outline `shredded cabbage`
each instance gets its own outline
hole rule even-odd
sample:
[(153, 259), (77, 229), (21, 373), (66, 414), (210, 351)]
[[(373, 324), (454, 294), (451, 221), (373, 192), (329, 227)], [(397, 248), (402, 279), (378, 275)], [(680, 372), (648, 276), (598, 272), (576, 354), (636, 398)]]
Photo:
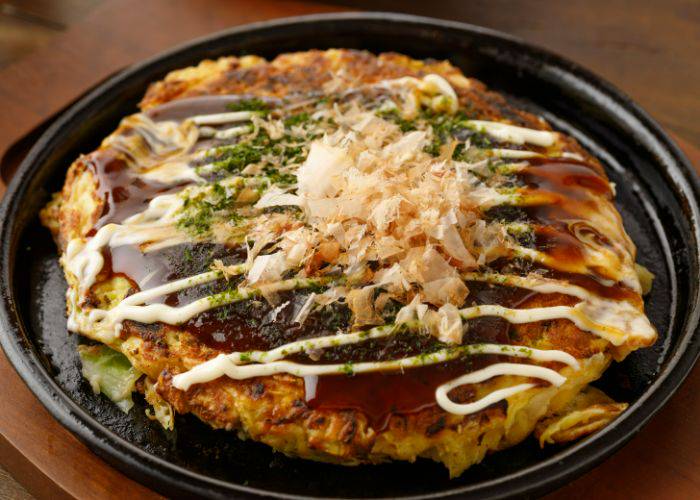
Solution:
[(655, 275), (651, 272), (644, 266), (635, 262), (635, 268), (642, 290), (642, 295), (646, 295), (651, 292)]
[(164, 429), (172, 431), (174, 428), (174, 412), (171, 405), (160, 396), (157, 392), (154, 384), (149, 378), (145, 378), (144, 383), (144, 396), (152, 408), (146, 409), (146, 414), (149, 419), (158, 421)]
[(120, 409), (126, 413), (133, 407), (132, 393), (135, 389), (135, 384), (142, 374), (132, 366), (129, 360), (122, 354), (104, 345), (89, 346), (81, 345), (78, 349), (82, 364), (82, 374), (88, 380), (96, 394), (102, 393), (115, 403)]

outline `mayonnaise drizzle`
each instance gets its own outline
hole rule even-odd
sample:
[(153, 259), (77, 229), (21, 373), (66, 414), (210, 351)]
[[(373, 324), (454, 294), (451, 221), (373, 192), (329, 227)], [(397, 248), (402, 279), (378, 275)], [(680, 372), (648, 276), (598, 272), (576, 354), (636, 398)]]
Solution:
[(471, 414), (481, 410), (501, 400), (535, 387), (535, 384), (525, 383), (497, 390), (474, 402), (466, 404), (454, 403), (447, 394), (453, 389), (462, 385), (479, 383), (501, 375), (519, 376), (544, 380), (557, 387), (561, 386), (567, 379), (554, 370), (534, 365), (507, 363), (497, 363), (480, 370), (466, 374), (438, 387), (435, 394), (438, 405), (450, 413), (461, 415)]
[(212, 137), (216, 139), (221, 139), (221, 140), (234, 138), (243, 135), (252, 131), (252, 127), (249, 125), (243, 125), (220, 130), (218, 130), (211, 127), (201, 127), (200, 132), (200, 136), (203, 137), (208, 138)]
[[(558, 362), (566, 364), (574, 369), (579, 369), (579, 362), (568, 353), (557, 350), (542, 350), (502, 344), (481, 344), (451, 347), (431, 353), (396, 360), (347, 364), (308, 365), (279, 360), (287, 356), (308, 350), (339, 346), (387, 336), (395, 332), (397, 325), (385, 325), (368, 331), (334, 335), (290, 343), (269, 351), (254, 351), (243, 353), (222, 354), (174, 377), (173, 386), (181, 390), (187, 390), (193, 385), (207, 382), (223, 376), (238, 380), (284, 373), (302, 377), (307, 376), (334, 375), (364, 373), (376, 371), (394, 371), (440, 363), (465, 355), (494, 354), (546, 362)], [(555, 370), (534, 365), (510, 363), (498, 363), (462, 376), (438, 387), (436, 391), (436, 402), (446, 411), (462, 415), (477, 412), (495, 402), (531, 388), (535, 384), (523, 384), (495, 391), (478, 401), (468, 404), (456, 404), (446, 396), (450, 390), (461, 385), (477, 383), (501, 375), (521, 376), (542, 379), (558, 387), (567, 379)]]
[(486, 150), (490, 155), (495, 156), (500, 158), (517, 159), (536, 158), (545, 156), (540, 153), (526, 150), (516, 150), (495, 148), (495, 149)]
[[(239, 287), (235, 290), (230, 290), (196, 300), (184, 306), (175, 307), (164, 304), (135, 305), (144, 301), (142, 297), (150, 297), (149, 290), (135, 302), (128, 302), (128, 297), (110, 310), (92, 309), (89, 314), (89, 319), (94, 322), (100, 321), (99, 328), (112, 329), (126, 320), (131, 320), (143, 323), (149, 323), (162, 322), (175, 325), (179, 325), (208, 310), (252, 298), (271, 293), (303, 288), (326, 283), (331, 280), (322, 278), (310, 279), (297, 278), (253, 287)], [(177, 284), (176, 288), (182, 289), (194, 285), (188, 285), (180, 281), (161, 286), (159, 291), (166, 290), (169, 285)], [(203, 280), (212, 277), (205, 274)]]
[(469, 120), (468, 123), (477, 129), (485, 132), (497, 140), (520, 145), (526, 143), (544, 147), (548, 147), (552, 145), (556, 142), (558, 135), (556, 132), (530, 129), (498, 122), (478, 120)]
[[(385, 361), (336, 364), (304, 364), (280, 360), (280, 351), (301, 352), (297, 347), (291, 344), (280, 347), (276, 354), (272, 351), (262, 352), (223, 354), (196, 366), (187, 372), (176, 375), (173, 379), (173, 384), (177, 389), (188, 390), (192, 385), (211, 381), (224, 375), (238, 380), (281, 373), (286, 373), (298, 376), (352, 374), (380, 371), (394, 371), (440, 363), (465, 355), (479, 355), (486, 354), (501, 355), (539, 361), (555, 361), (567, 364), (574, 368), (578, 368), (579, 362), (566, 352), (554, 350), (540, 350), (504, 344), (480, 344), (449, 347), (431, 353), (393, 360)], [(254, 356), (262, 362), (251, 364), (240, 364), (250, 356)], [(322, 339), (344, 345), (342, 340), (331, 337)], [(327, 342), (316, 338), (317, 344), (316, 349)], [(387, 331), (378, 331), (377, 336), (383, 336)], [(334, 337), (343, 337), (350, 334), (339, 334)], [(334, 344), (327, 343), (324, 347), (329, 347)]]
[(484, 315), (490, 315), (502, 317), (512, 323), (525, 323), (547, 319), (568, 319), (581, 329), (597, 335), (609, 341), (614, 345), (620, 345), (630, 338), (639, 338), (645, 341), (653, 339), (656, 334), (655, 330), (644, 313), (633, 304), (626, 300), (605, 299), (596, 295), (581, 287), (535, 275), (523, 277), (513, 275), (466, 273), (462, 277), (467, 280), (480, 281), (519, 287), (545, 294), (559, 293), (575, 297), (582, 301), (572, 307), (562, 306), (528, 309), (509, 309), (498, 306), (481, 306), (460, 310), (464, 319)]
[(235, 122), (246, 121), (251, 119), (255, 113), (250, 111), (236, 111), (234, 112), (220, 113), (201, 115), (197, 115), (190, 118), (196, 125), (217, 125)]
[[(439, 406), (449, 413), (460, 415), (465, 415), (475, 413), (484, 409), (498, 402), (535, 387), (535, 384), (529, 383), (520, 384), (493, 391), (486, 396), (474, 402), (463, 404), (455, 403), (448, 398), (447, 393), (451, 389), (467, 383), (459, 379), (453, 381), (442, 385), (436, 390), (436, 400)], [(459, 381), (463, 383), (452, 384)], [(529, 376), (534, 377), (534, 373)], [(463, 376), (466, 377), (473, 374)]]
[[(399, 325), (394, 324), (376, 327), (369, 330), (349, 333), (340, 333), (333, 335), (302, 340), (289, 343), (269, 351), (259, 351), (237, 352), (224, 355), (233, 364), (258, 363), (266, 363), (279, 360), (290, 355), (314, 350), (347, 345), (389, 336), (395, 334)], [(463, 352), (483, 354), (501, 354), (519, 357), (526, 357), (540, 361), (554, 361), (564, 363), (574, 367), (579, 367), (576, 359), (566, 352), (554, 350), (541, 350), (503, 344), (478, 344), (471, 346), (463, 346), (451, 347), (443, 351), (467, 349)], [(421, 322), (405, 323), (404, 325), (410, 327), (419, 327)], [(204, 366), (210, 362), (206, 362), (197, 366)]]

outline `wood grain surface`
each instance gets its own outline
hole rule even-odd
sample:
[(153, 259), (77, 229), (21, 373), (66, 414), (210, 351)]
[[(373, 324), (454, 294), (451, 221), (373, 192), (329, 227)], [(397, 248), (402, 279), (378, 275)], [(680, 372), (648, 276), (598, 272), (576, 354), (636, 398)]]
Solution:
[[(18, 162), (32, 137), (31, 132), (93, 85), (123, 67), (186, 40), (238, 24), (277, 17), (350, 8), (368, 8), (405, 11), (467, 21), (509, 31), (568, 56), (603, 74), (650, 109), (669, 129), (700, 145), (700, 102), (697, 83), (700, 79), (700, 3), (681, 0), (667, 2), (607, 0), (558, 2), (500, 1), (391, 2), (387, 0), (368, 2), (327, 2), (216, 0), (109, 0), (90, 10), (84, 19), (54, 38), (49, 45), (0, 70), (0, 148), (4, 168)], [(32, 395), (0, 352), (0, 464), (38, 498), (161, 498), (156, 494), (119, 473), (93, 454), (55, 421)], [(700, 498), (700, 427), (696, 423), (700, 410), (700, 367), (696, 368), (673, 399), (626, 447), (591, 472), (550, 496), (557, 499), (586, 498)], [(684, 140), (678, 141), (696, 166), (700, 166), (700, 151)], [(5, 189), (0, 181), (0, 197)]]

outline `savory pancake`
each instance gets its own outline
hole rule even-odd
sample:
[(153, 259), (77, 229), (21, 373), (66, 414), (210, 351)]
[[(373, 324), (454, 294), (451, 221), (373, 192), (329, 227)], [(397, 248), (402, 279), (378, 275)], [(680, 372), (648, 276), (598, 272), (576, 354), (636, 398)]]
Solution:
[(599, 162), (571, 138), (554, 130), (541, 118), (521, 110), (447, 62), (414, 60), (402, 55), (330, 50), (284, 54), (269, 62), (256, 56), (228, 57), (173, 72), (149, 88), (138, 113), (127, 117), (96, 151), (78, 158), (69, 168), (65, 185), (42, 212), (42, 221), (55, 235), (67, 281), (68, 328), (91, 340), (81, 347), (82, 370), (93, 386), (129, 412), (133, 390), (144, 392), (151, 416), (172, 430), (175, 413), (192, 413), (206, 423), (267, 444), (288, 455), (348, 465), (425, 457), (444, 463), (454, 477), (492, 451), (512, 446), (534, 432), (542, 444), (573, 440), (600, 429), (627, 408), (587, 384), (598, 379), (610, 363), (654, 342), (657, 334), (644, 314), (642, 294), (650, 285), (651, 275), (635, 263), (636, 250), (613, 203), (614, 189)]

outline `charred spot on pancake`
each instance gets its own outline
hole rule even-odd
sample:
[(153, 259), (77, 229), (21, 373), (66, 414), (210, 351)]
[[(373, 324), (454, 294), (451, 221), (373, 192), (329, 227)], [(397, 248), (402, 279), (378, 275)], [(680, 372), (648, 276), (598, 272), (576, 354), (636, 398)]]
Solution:
[(446, 425), (446, 419), (444, 415), (441, 415), (434, 423), (428, 426), (425, 433), (427, 437), (431, 437), (444, 429)]

